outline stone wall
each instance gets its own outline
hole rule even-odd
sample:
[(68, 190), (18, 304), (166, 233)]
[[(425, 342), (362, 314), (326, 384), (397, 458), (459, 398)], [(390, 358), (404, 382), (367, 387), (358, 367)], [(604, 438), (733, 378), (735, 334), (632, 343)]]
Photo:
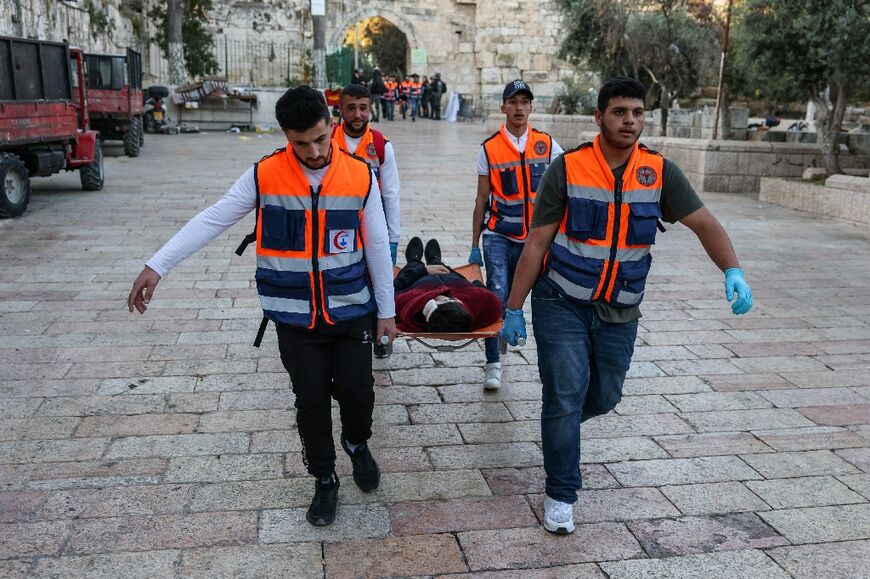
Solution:
[(798, 210), (811, 212), (865, 224), (870, 224), (870, 178), (844, 175), (833, 175), (823, 183), (807, 181), (765, 177), (761, 179), (759, 200)]

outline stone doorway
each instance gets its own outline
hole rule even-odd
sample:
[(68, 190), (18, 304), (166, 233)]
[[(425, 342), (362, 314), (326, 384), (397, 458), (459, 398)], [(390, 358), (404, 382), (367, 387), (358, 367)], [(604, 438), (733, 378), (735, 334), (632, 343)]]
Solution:
[(360, 66), (363, 70), (365, 78), (371, 78), (371, 69), (378, 68), (385, 75), (393, 75), (400, 78), (409, 70), (411, 54), (411, 49), (406, 34), (397, 26), (389, 20), (380, 16), (375, 16), (356, 23), (347, 31), (345, 38), (345, 46), (352, 48), (358, 34), (358, 45), (360, 60)]

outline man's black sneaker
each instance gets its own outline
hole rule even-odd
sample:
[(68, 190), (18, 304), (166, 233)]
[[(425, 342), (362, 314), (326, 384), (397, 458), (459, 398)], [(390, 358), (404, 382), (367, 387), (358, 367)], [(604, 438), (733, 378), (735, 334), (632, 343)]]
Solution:
[(424, 254), (424, 249), (422, 240), (418, 237), (413, 237), (409, 242), (406, 248), (405, 255), (407, 263), (418, 261), (422, 262)]
[(389, 357), (392, 353), (392, 343), (386, 345), (376, 342), (373, 346), (373, 353), (375, 358), (385, 358)]
[(428, 265), (442, 264), (441, 257), (441, 249), (438, 241), (434, 239), (430, 239), (427, 243), (424, 251), (427, 266)]
[(380, 478), (380, 469), (368, 448), (366, 442), (358, 445), (355, 451), (351, 451), (347, 445), (347, 441), (342, 434), (341, 441), (342, 447), (351, 459), (353, 467), (353, 478), (358, 487), (364, 492), (370, 492), (378, 487)]
[(311, 504), (306, 514), (306, 518), (311, 525), (320, 526), (325, 526), (331, 524), (335, 519), (340, 483), (337, 477), (325, 477), (316, 479), (315, 484), (315, 493)]

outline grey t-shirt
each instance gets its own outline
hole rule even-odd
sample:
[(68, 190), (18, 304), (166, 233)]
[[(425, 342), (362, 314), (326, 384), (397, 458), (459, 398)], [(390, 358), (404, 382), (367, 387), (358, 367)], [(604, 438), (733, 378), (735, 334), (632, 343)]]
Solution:
[[(564, 158), (561, 154), (549, 166), (543, 176), (537, 192), (531, 228), (547, 225), (561, 221), (564, 216), (567, 204), (566, 172)], [(661, 203), (663, 218), (666, 222), (674, 223), (703, 207), (703, 203), (679, 167), (665, 158), (663, 167)], [(641, 318), (640, 305), (629, 307), (615, 307), (602, 301), (592, 303), (602, 321), (613, 323), (623, 323)], [(612, 170), (615, 179), (621, 179), (628, 163)]]

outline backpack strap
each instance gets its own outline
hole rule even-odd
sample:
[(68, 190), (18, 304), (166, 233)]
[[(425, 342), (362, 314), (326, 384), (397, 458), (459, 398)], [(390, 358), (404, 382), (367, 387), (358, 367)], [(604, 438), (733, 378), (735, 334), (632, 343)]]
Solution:
[(254, 174), (256, 191), (255, 212), (255, 219), (254, 230), (245, 236), (240, 244), (235, 251), (236, 255), (241, 256), (250, 244), (255, 242), (257, 238), (257, 224), (259, 219), (260, 205), (260, 198), (258, 178), (258, 169), (259, 161), (255, 165), (255, 170)]

